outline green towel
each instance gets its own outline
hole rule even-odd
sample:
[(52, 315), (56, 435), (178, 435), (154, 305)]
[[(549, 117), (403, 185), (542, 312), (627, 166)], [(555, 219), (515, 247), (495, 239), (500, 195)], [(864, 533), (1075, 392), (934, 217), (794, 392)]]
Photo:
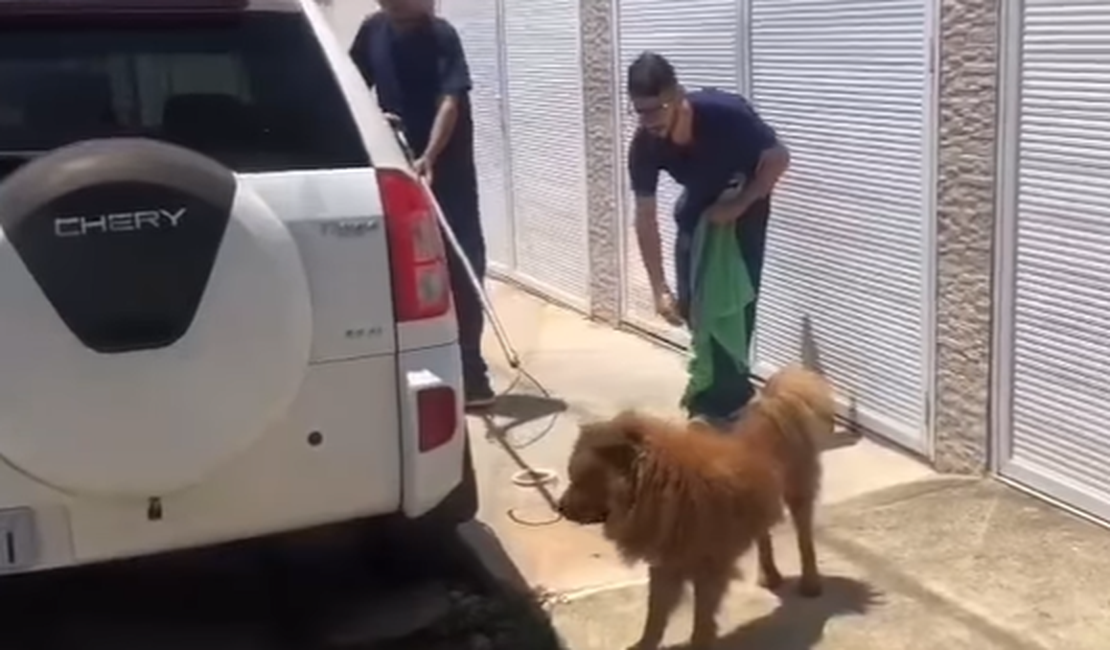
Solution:
[(689, 316), (692, 335), (691, 356), (688, 366), (689, 379), (682, 401), (684, 407), (689, 405), (691, 399), (714, 384), (713, 342), (715, 341), (736, 365), (737, 373), (746, 374), (748, 367), (748, 337), (746, 317), (747, 308), (755, 299), (754, 288), (737, 240), (735, 225), (716, 225), (703, 218), (695, 231), (691, 248), (691, 302)]

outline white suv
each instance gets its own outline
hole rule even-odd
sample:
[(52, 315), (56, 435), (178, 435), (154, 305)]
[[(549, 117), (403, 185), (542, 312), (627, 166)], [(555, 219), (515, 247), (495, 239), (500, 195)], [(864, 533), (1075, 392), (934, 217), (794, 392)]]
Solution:
[(472, 517), (477, 504), (461, 400), (461, 366), (445, 260), (433, 200), (413, 176), (393, 132), (312, 0), (2, 0), (0, 18), (0, 572), (23, 572), (144, 555), (377, 516), (451, 524)]

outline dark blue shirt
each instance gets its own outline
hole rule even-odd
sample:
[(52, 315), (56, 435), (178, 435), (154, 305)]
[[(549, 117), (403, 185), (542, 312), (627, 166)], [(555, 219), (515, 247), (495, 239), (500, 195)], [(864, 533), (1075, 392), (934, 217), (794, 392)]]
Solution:
[(640, 197), (654, 197), (657, 189), (659, 170), (666, 171), (685, 191), (685, 199), (676, 211), (675, 216), (679, 230), (688, 233), (694, 229), (702, 213), (729, 189), (740, 186), (754, 175), (762, 153), (778, 143), (773, 129), (763, 121), (747, 100), (738, 94), (712, 89), (689, 92), (686, 97), (692, 109), (692, 141), (685, 145), (677, 145), (668, 138), (660, 138), (641, 128), (637, 130), (630, 147), (628, 164), (633, 193)]
[(396, 114), (401, 118), (408, 141), (418, 157), (427, 147), (440, 100), (445, 96), (455, 96), (459, 103), (458, 120), (448, 145), (441, 154), (437, 167), (461, 163), (465, 167), (473, 165), (473, 124), (468, 95), (472, 85), (461, 41), (457, 32), (445, 19), (430, 16), (427, 23), (409, 30), (397, 30), (384, 13), (378, 12), (367, 18), (359, 29), (350, 51), (351, 56), (367, 84), (376, 88), (379, 103), (384, 111)]

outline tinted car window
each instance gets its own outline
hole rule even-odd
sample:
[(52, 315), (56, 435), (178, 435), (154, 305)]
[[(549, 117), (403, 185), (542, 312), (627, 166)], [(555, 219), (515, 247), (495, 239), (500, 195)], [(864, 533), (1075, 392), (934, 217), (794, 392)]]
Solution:
[(144, 18), (80, 21), (0, 25), (0, 175), (29, 157), (83, 139), (118, 136), (147, 137), (176, 143), (209, 155), (237, 171), (268, 171), (366, 166), (370, 163), (348, 108), (325, 57), (303, 15), (289, 12), (248, 12), (232, 17), (225, 16), (171, 23)]

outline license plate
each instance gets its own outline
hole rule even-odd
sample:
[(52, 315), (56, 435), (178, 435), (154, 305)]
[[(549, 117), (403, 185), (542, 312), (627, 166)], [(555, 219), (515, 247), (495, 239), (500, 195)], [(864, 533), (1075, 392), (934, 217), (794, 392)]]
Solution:
[(34, 510), (25, 508), (0, 510), (0, 572), (13, 572), (26, 570), (37, 564), (39, 548)]

